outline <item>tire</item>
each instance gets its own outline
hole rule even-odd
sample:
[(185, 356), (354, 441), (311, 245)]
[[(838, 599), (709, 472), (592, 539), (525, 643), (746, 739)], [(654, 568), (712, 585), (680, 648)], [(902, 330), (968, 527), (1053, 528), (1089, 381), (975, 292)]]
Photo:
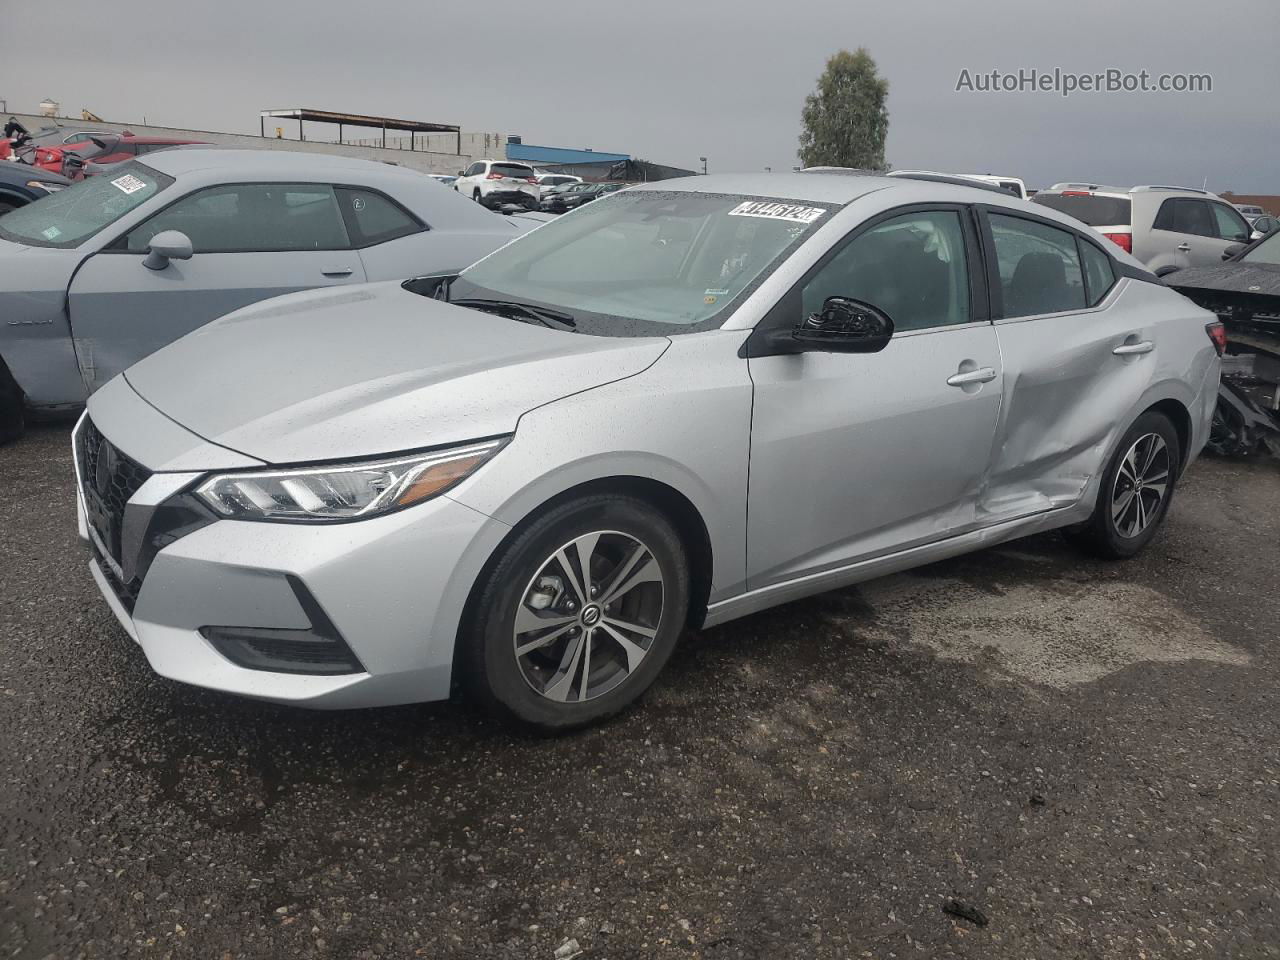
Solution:
[(481, 192), (477, 187), (473, 192), (472, 198), (474, 201), (483, 205), (483, 201), (482, 197)]
[(0, 360), (0, 445), (20, 438), (25, 433), (25, 412), (23, 391), (13, 378), (4, 362)]
[[(1136, 555), (1154, 539), (1167, 513), (1174, 494), (1181, 461), (1180, 439), (1170, 419), (1159, 412), (1149, 411), (1139, 417), (1123, 436), (1104, 471), (1094, 512), (1087, 522), (1069, 533), (1069, 537), (1093, 554), (1106, 559), (1123, 559)], [(1141, 487), (1133, 492), (1135, 471)]]
[[(588, 725), (622, 711), (649, 688), (669, 658), (687, 617), (690, 575), (686, 553), (677, 532), (663, 514), (641, 500), (619, 495), (594, 495), (561, 504), (529, 524), (499, 551), (479, 580), (458, 643), (463, 685), (491, 712), (521, 729), (542, 733), (563, 732)], [(579, 603), (580, 550), (587, 553), (598, 595)]]

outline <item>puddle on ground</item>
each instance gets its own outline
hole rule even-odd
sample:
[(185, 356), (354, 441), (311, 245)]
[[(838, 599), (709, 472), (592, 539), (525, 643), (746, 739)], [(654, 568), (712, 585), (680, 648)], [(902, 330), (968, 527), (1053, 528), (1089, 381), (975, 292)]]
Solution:
[(862, 625), (855, 620), (848, 625), (859, 634), (873, 638), (881, 632), (886, 640), (908, 636), (913, 642), (927, 646), (943, 658), (991, 666), (1018, 679), (1060, 688), (1094, 681), (1136, 663), (1197, 660), (1236, 665), (1248, 664), (1249, 654), (1210, 635), (1166, 596), (1145, 586), (1128, 583), (1056, 583), (1049, 590), (1045, 581), (1002, 585), (999, 596), (965, 580), (944, 576), (926, 579), (906, 574), (864, 584), (859, 589), (878, 613), (877, 623)]

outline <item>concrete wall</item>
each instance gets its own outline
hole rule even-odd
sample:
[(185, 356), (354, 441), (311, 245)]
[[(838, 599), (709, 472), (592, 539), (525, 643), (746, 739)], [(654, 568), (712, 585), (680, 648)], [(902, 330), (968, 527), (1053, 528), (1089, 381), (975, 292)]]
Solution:
[[(474, 160), (505, 157), (505, 136), (500, 134), (462, 133), (463, 154), (456, 154), (457, 137), (453, 134), (418, 135), (418, 150), (409, 151), (409, 137), (387, 138), (388, 148), (377, 146), (381, 139), (339, 144), (312, 140), (301, 141), (251, 135), (145, 125), (139, 123), (99, 122), (84, 121), (71, 117), (46, 118), (27, 114), (13, 114), (33, 133), (43, 127), (54, 125), (76, 130), (100, 130), (111, 133), (119, 133), (126, 128), (136, 135), (172, 137), (252, 149), (290, 150), (330, 154), (392, 163), (429, 173), (454, 174)], [(325, 124), (308, 124), (308, 132), (336, 137), (336, 126)], [(273, 133), (274, 125), (268, 117), (268, 132)], [(430, 151), (423, 149), (423, 141), (429, 141)]]

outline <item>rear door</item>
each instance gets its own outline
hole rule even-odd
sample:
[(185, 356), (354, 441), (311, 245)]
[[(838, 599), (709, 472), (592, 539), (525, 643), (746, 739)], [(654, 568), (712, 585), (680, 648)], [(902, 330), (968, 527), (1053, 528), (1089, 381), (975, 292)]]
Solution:
[[(1057, 225), (991, 206), (985, 212), (995, 329), (1004, 366), (1003, 400), (990, 474), (979, 505), (982, 522), (989, 525), (1073, 504), (1102, 467), (1101, 459), (1114, 432), (1126, 426), (1116, 422), (1117, 412), (1130, 410), (1150, 383), (1152, 331), (1128, 325), (1125, 312), (1117, 306), (1118, 272), (1100, 243)], [(1121, 346), (1132, 347), (1132, 352), (1114, 353)]]
[[(326, 184), (259, 183), (223, 185), (195, 191), (169, 205), (85, 261), (70, 285), (69, 299), (70, 319), (82, 372), (91, 391), (146, 355), (214, 319), (250, 303), (297, 290), (365, 281), (365, 273), (359, 256), (352, 248), (333, 187)], [(143, 264), (150, 241), (157, 233), (177, 229), (191, 240), (194, 255), (154, 271)]]
[(786, 295), (762, 325), (762, 331), (794, 325), (833, 296), (851, 297), (879, 306), (895, 321), (895, 335), (881, 352), (866, 354), (812, 352), (752, 357), (749, 361), (754, 388), (748, 503), (748, 579), (751, 590), (973, 530), (977, 500), (988, 464), (1000, 405), (1001, 363), (996, 337), (987, 316), (986, 289), (971, 211), (963, 206), (931, 205), (890, 211), (856, 229)]
[(1153, 255), (1144, 259), (1150, 269), (1159, 271), (1168, 266), (1184, 267), (1213, 265), (1219, 263), (1226, 244), (1221, 240), (1214, 214), (1207, 200), (1193, 197), (1172, 197), (1162, 201), (1153, 223), (1151, 231)]

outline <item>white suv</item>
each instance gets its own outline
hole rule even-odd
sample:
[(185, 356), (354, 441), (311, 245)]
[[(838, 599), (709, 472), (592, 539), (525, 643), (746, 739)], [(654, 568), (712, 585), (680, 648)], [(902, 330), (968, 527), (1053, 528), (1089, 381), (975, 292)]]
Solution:
[(506, 205), (514, 204), (530, 210), (537, 210), (540, 198), (540, 188), (537, 181), (537, 172), (530, 166), (522, 163), (494, 160), (481, 160), (471, 164), (454, 183), (454, 189), (492, 209), (499, 209)]
[(1077, 218), (1138, 259), (1159, 277), (1181, 268), (1218, 265), (1232, 245), (1249, 242), (1254, 232), (1239, 211), (1216, 195), (1204, 190), (1176, 186), (1148, 185), (1125, 188), (1083, 183), (1060, 183), (1038, 192), (1031, 201)]

